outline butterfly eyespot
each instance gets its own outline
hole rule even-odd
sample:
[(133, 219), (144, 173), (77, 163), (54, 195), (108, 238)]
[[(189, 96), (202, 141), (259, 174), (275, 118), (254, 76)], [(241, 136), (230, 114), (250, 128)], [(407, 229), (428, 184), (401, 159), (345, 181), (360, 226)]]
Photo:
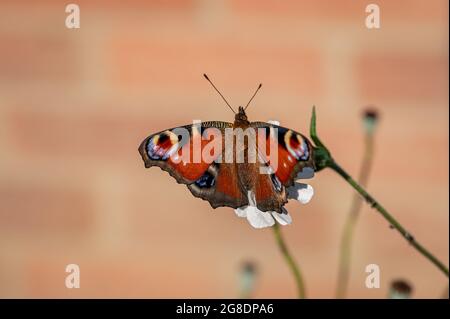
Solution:
[(148, 139), (147, 145), (146, 147), (149, 158), (153, 160), (166, 160), (177, 150), (177, 146), (178, 140), (176, 140), (176, 135), (169, 131), (165, 131), (165, 132)]
[(285, 135), (284, 140), (286, 147), (291, 155), (296, 159), (299, 160), (308, 160), (309, 154), (308, 146), (304, 138), (300, 135), (292, 132), (293, 131), (288, 131)]

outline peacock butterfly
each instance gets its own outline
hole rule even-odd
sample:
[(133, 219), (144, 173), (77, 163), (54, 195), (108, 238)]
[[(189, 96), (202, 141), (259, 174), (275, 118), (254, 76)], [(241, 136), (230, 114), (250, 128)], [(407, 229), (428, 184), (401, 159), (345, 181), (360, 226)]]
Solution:
[(273, 216), (280, 224), (289, 224), (291, 219), (284, 207), (290, 197), (305, 203), (312, 197), (313, 191), (309, 185), (294, 182), (299, 178), (310, 178), (314, 175), (313, 148), (311, 142), (303, 135), (287, 128), (282, 127), (273, 122), (249, 122), (245, 110), (261, 87), (261, 83), (245, 107), (239, 106), (237, 114), (223, 96), (205, 74), (206, 78), (235, 114), (234, 123), (215, 121), (201, 122), (165, 130), (149, 136), (138, 147), (146, 168), (157, 166), (166, 171), (179, 183), (185, 184), (194, 196), (208, 201), (213, 208), (224, 206), (234, 208), (238, 216), (247, 217), (252, 226), (259, 228), (270, 226), (274, 224)]

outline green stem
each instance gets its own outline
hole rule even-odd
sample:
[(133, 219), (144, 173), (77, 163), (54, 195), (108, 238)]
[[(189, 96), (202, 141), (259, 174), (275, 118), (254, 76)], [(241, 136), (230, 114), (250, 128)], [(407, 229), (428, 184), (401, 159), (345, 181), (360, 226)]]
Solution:
[(303, 279), (300, 270), (298, 266), (289, 252), (289, 251), (282, 236), (281, 231), (279, 226), (276, 222), (273, 227), (277, 243), (281, 252), (293, 274), (297, 285), (298, 295), (299, 298), (302, 299), (306, 298), (306, 294)]
[[(351, 247), (357, 221), (359, 217), (361, 208), (363, 202), (360, 196), (356, 192), (355, 194), (345, 223), (341, 241), (338, 278), (336, 296), (341, 299), (345, 298), (347, 293), (350, 273), (351, 261)], [(366, 136), (364, 156), (363, 159), (358, 180), (360, 184), (364, 187), (366, 186), (372, 164), (373, 144), (373, 132), (367, 132)]]
[(343, 169), (334, 161), (331, 161), (328, 166), (336, 172), (350, 184), (365, 200), (370, 206), (374, 208), (389, 222), (391, 226), (399, 232), (415, 249), (436, 266), (448, 277), (449, 273), (448, 268), (432, 254), (417, 241), (390, 213), (380, 204), (361, 186)]

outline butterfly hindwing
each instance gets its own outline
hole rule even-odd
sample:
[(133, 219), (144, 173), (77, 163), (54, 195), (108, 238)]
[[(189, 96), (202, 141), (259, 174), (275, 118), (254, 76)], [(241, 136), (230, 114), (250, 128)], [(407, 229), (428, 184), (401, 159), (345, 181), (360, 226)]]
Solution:
[(237, 208), (248, 204), (247, 199), (240, 186), (237, 171), (237, 166), (233, 163), (213, 163), (208, 169), (207, 174), (208, 178), (205, 178), (205, 183), (200, 183), (196, 182), (188, 185), (189, 189), (193, 195), (208, 201), (213, 208), (224, 206), (235, 208)]
[(279, 181), (275, 174), (271, 173), (270, 168), (258, 150), (257, 165), (254, 166), (255, 171), (253, 173), (255, 177), (254, 182), (254, 186), (255, 200), (257, 208), (262, 211), (275, 211), (282, 214), (282, 206), (287, 202), (286, 189)]

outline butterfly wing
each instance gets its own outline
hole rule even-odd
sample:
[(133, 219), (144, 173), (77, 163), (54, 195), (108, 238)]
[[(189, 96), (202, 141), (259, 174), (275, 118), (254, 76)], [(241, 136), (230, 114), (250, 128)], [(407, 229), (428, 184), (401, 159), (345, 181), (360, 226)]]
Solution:
[(253, 122), (249, 125), (257, 129), (258, 143), (258, 157), (260, 161), (260, 166), (267, 166), (266, 174), (259, 173), (256, 182), (255, 191), (257, 206), (261, 211), (273, 211), (282, 212), (281, 208), (287, 201), (287, 188), (292, 186), (300, 173), (305, 172), (305, 168), (312, 172), (314, 171), (313, 152), (313, 148), (311, 143), (306, 137), (299, 133), (287, 128), (263, 122)]
[[(313, 147), (311, 143), (304, 135), (287, 128), (263, 122), (252, 122), (251, 126), (262, 130), (266, 139), (266, 148), (264, 156), (267, 160), (269, 165), (274, 171), (275, 175), (283, 186), (288, 187), (293, 184), (299, 173), (303, 172), (306, 167), (309, 170), (314, 170)], [(270, 156), (273, 150), (275, 157)], [(271, 148), (271, 143), (275, 146)], [(275, 159), (274, 162), (270, 160)]]
[(242, 188), (240, 186), (238, 175), (238, 170), (236, 165), (232, 163), (218, 163), (214, 162), (208, 169), (204, 179), (210, 182), (197, 181), (188, 185), (188, 187), (193, 195), (208, 201), (213, 208), (224, 206), (235, 208), (241, 207), (247, 205), (248, 203), (246, 195), (242, 192)]
[(163, 131), (149, 136), (140, 145), (139, 150), (146, 168), (157, 166), (166, 171), (179, 183), (186, 184), (193, 195), (208, 201), (212, 207), (227, 206), (236, 208), (247, 204), (247, 198), (243, 195), (239, 183), (235, 163), (220, 163), (224, 153), (224, 130), (233, 127), (232, 123), (212, 121), (214, 122), (203, 122), (198, 125), (188, 125)]

